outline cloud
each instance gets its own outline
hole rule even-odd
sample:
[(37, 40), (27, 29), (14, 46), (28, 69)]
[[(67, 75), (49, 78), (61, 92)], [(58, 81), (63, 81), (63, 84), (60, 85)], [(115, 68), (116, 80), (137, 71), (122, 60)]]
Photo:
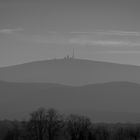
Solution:
[(0, 34), (14, 34), (12, 33), (23, 31), (23, 28), (16, 28), (14, 29), (0, 29)]
[(107, 35), (111, 35), (124, 36), (135, 36), (140, 37), (140, 32), (133, 32), (123, 31), (119, 31), (111, 30), (109, 31), (101, 31), (87, 32), (70, 32), (70, 34), (94, 34)]
[(103, 54), (140, 54), (140, 51), (123, 51), (119, 50), (121, 51), (117, 50), (114, 50), (110, 51), (96, 51), (96, 53)]
[(85, 39), (72, 39), (71, 38), (70, 43), (74, 44), (85, 45), (83, 46), (87, 45), (92, 46), (96, 45), (105, 46), (140, 46), (140, 42), (135, 43), (137, 42), (123, 41), (108, 40), (99, 40)]
[(140, 36), (140, 32), (134, 32), (120, 31), (110, 31), (105, 33), (104, 31), (105, 34), (113, 35), (126, 36)]
[(90, 47), (94, 46), (113, 47), (140, 47), (140, 41), (138, 40), (128, 39), (130, 40), (120, 39), (100, 39), (99, 37), (99, 39), (95, 37), (83, 36), (85, 37), (81, 36), (74, 37), (72, 38), (73, 37), (62, 36), (58, 35), (60, 36), (33, 36), (29, 39), (28, 37), (28, 40), (35, 43), (47, 44), (51, 44), (68, 45), (78, 45), (80, 47), (85, 47), (90, 46)]
[[(133, 35), (138, 36), (140, 33), (138, 32), (132, 32), (114, 31), (100, 32), (71, 32), (71, 35), (70, 32), (65, 33), (59, 32), (61, 33), (54, 31), (49, 31), (45, 36), (43, 35), (33, 35), (26, 40), (30, 40), (28, 41), (35, 43), (44, 44), (65, 45), (67, 46), (74, 45), (78, 47), (88, 47), (86, 46), (94, 47), (96, 46), (101, 47), (99, 46), (104, 47), (140, 47), (140, 38), (138, 37), (130, 37)], [(113, 36), (111, 34), (116, 35), (132, 35), (128, 37), (123, 37)], [(101, 36), (96, 35), (95, 33), (102, 34)], [(109, 35), (110, 34), (110, 36), (104, 36), (103, 34)], [(93, 33), (95, 34), (93, 35), (92, 33)]]

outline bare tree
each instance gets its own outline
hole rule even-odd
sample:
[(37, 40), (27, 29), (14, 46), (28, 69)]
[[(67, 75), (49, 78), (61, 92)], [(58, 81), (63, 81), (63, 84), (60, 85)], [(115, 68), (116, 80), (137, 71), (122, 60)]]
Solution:
[(47, 129), (46, 130), (47, 134), (46, 132), (48, 140), (53, 140), (59, 135), (60, 131), (63, 126), (63, 122), (62, 117), (57, 111), (53, 109), (49, 109), (47, 112), (47, 119), (46, 123)]
[(86, 140), (88, 137), (88, 132), (91, 125), (91, 123), (89, 119), (85, 117), (76, 115), (70, 115), (67, 119), (67, 129), (66, 129), (69, 135), (71, 140)]
[(101, 126), (97, 126), (99, 127), (94, 128), (93, 133), (96, 140), (108, 140), (109, 138), (109, 132), (107, 128), (108, 127)]
[(21, 123), (15, 120), (14, 122), (13, 120), (12, 124), (11, 122), (12, 126), (8, 131), (4, 139), (5, 140), (19, 140), (21, 137), (21, 127), (23, 127), (19, 124)]
[(31, 113), (30, 119), (28, 125), (28, 129), (27, 127), (29, 139), (38, 140), (43, 140), (44, 137), (46, 132), (47, 127), (46, 126), (46, 110), (43, 108), (39, 108), (38, 110), (33, 112), (34, 113)]
[(128, 139), (128, 136), (125, 129), (126, 128), (120, 127), (115, 130), (114, 139), (116, 140), (120, 140), (125, 139), (123, 140)]
[(129, 137), (130, 138), (136, 140), (138, 140), (140, 137), (140, 128), (138, 127), (128, 127), (130, 128), (126, 128), (126, 132)]

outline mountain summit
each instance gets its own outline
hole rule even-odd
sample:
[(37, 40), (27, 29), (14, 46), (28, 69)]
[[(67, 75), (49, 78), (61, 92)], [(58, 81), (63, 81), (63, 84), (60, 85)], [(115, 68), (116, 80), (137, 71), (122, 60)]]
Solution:
[(139, 83), (140, 85), (140, 67), (136, 66), (118, 64), (105, 62), (101, 62), (88, 60), (67, 58), (63, 59), (56, 59), (40, 61), (28, 63), (12, 66), (1, 68), (0, 69), (0, 80), (4, 81), (15, 82), (29, 82), (54, 83), (66, 85), (78, 86), (90, 84), (101, 83), (116, 81), (125, 81)]

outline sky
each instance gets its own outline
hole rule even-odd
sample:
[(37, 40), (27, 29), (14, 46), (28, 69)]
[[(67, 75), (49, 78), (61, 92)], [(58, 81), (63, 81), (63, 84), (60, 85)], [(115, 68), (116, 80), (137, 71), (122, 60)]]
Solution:
[(140, 0), (0, 0), (0, 67), (34, 61), (45, 59), (62, 58), (67, 55), (72, 53), (73, 47), (75, 50), (75, 54), (77, 58), (85, 59), (89, 59), (99, 61), (104, 61), (127, 64), (140, 65)]

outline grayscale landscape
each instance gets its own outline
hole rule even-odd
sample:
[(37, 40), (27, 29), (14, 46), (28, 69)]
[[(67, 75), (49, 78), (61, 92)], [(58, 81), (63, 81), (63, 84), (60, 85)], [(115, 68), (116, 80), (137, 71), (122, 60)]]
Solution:
[(140, 140), (140, 16), (140, 0), (0, 0), (0, 140)]

